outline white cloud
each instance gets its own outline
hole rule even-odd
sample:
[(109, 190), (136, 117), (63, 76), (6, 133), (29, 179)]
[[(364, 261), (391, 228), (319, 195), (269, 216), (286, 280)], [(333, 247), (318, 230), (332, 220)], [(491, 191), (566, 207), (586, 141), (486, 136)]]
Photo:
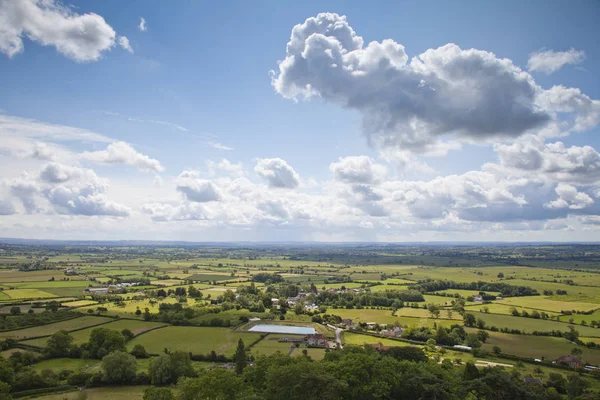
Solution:
[(59, 52), (67, 57), (79, 62), (95, 61), (102, 57), (102, 53), (114, 47), (116, 34), (113, 28), (105, 21), (103, 17), (94, 13), (78, 14), (54, 0), (24, 0), (0, 2), (0, 51), (12, 57), (24, 50), (23, 36), (44, 46), (54, 46)]
[(46, 123), (30, 119), (0, 114), (0, 138), (11, 137), (41, 139), (52, 141), (70, 141), (75, 140), (79, 141), (100, 142), (110, 143), (114, 140), (102, 134), (88, 130), (62, 125)]
[(141, 32), (145, 32), (147, 31), (147, 27), (146, 20), (142, 17), (140, 17), (140, 22), (138, 26), (138, 28)]
[(54, 162), (46, 165), (40, 172), (40, 180), (50, 183), (63, 183), (67, 181), (84, 177), (91, 179), (95, 179), (97, 177), (93, 170), (89, 169), (66, 165)]
[(571, 185), (564, 183), (559, 183), (555, 189), (556, 194), (558, 195), (558, 199), (545, 204), (544, 206), (548, 208), (565, 208), (567, 207), (573, 210), (577, 210), (582, 209), (594, 204), (594, 200), (587, 194), (582, 192), (578, 192), (577, 188)]
[(299, 176), (293, 168), (280, 158), (272, 158), (268, 159), (259, 159), (254, 169), (257, 174), (267, 181), (270, 187), (279, 188), (296, 188), (299, 184)]
[(369, 156), (350, 156), (346, 157), (340, 157), (338, 161), (330, 164), (329, 168), (338, 180), (348, 183), (372, 183), (381, 179), (385, 175), (386, 171), (385, 166), (375, 163)]
[(510, 145), (497, 145), (493, 147), (498, 154), (502, 166), (534, 174), (539, 177), (544, 176), (550, 180), (568, 183), (590, 184), (600, 181), (600, 154), (592, 146), (576, 146), (566, 147), (563, 142), (544, 143), (543, 139), (535, 137), (530, 137)]
[(107, 199), (105, 193), (106, 189), (106, 185), (96, 182), (92, 182), (80, 187), (69, 187), (62, 185), (54, 186), (43, 193), (50, 203), (55, 206), (59, 213), (66, 214), (92, 216), (116, 216), (121, 217), (128, 216), (130, 212), (128, 207)]
[(148, 156), (138, 152), (130, 145), (124, 142), (118, 142), (110, 143), (105, 150), (90, 152), (83, 152), (80, 157), (84, 160), (98, 163), (111, 164), (122, 164), (135, 166), (135, 167), (144, 172), (162, 172), (164, 169), (158, 160), (150, 158)]
[(584, 51), (572, 49), (566, 51), (542, 50), (531, 53), (528, 60), (527, 67), (530, 71), (537, 71), (550, 74), (558, 70), (568, 64), (574, 65), (582, 63), (585, 59), (585, 55)]
[(535, 104), (535, 96), (539, 89), (531, 76), (506, 59), (499, 59), (492, 53), (475, 49), (463, 50), (454, 44), (428, 50), (409, 61), (403, 46), (389, 39), (364, 46), (363, 39), (355, 33), (344, 17), (331, 13), (323, 13), (295, 26), (287, 46), (286, 58), (279, 63), (279, 71), (273, 72), (272, 83), (276, 91), (284, 97), (293, 99), (317, 96), (346, 108), (357, 110), (362, 114), (364, 132), (374, 144), (381, 148), (396, 147), (421, 153), (440, 152), (440, 146), (445, 147), (443, 137), (457, 141), (483, 141), (499, 138), (517, 137), (530, 130), (543, 127), (552, 117)]
[(221, 200), (222, 195), (212, 181), (203, 179), (200, 178), (200, 172), (191, 170), (192, 171), (185, 171), (180, 174), (177, 180), (177, 190), (182, 193), (189, 201), (202, 203)]
[(119, 36), (118, 39), (118, 44), (124, 49), (132, 53), (134, 52), (131, 46), (128, 38), (124, 36)]
[(569, 88), (559, 85), (551, 88), (540, 93), (536, 102), (546, 109), (552, 112), (565, 113), (573, 114), (570, 128), (576, 132), (585, 131), (600, 124), (600, 100), (593, 100), (588, 96), (581, 93), (580, 89), (574, 88)]
[(218, 142), (209, 141), (208, 144), (209, 146), (218, 150), (231, 151), (233, 150), (233, 148), (222, 144)]
[(142, 207), (142, 211), (150, 216), (152, 220), (157, 222), (178, 221), (200, 221), (207, 220), (206, 211), (202, 206), (198, 204), (182, 202), (182, 203), (176, 206), (164, 203), (152, 203), (146, 204)]

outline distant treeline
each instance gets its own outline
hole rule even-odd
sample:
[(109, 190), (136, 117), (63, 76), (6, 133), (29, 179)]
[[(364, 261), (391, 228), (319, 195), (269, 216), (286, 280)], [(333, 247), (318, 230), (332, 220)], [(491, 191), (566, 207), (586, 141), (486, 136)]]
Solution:
[(511, 285), (501, 282), (485, 282), (481, 281), (466, 283), (447, 280), (424, 280), (410, 287), (421, 292), (434, 292), (448, 289), (473, 290), (487, 292), (500, 292), (503, 296), (508, 297), (529, 296), (540, 295), (536, 290), (529, 287)]

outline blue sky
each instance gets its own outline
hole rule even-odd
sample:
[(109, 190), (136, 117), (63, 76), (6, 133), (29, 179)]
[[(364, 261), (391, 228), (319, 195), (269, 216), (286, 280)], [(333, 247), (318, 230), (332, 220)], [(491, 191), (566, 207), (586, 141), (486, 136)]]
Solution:
[[(28, 0), (22, 3), (26, 22), (18, 22), (12, 2), (0, 2), (0, 21), (16, 29), (12, 36), (0, 37), (0, 108), (4, 117), (0, 132), (9, 139), (1, 150), (0, 235), (5, 236), (155, 239), (236, 240), (442, 240), (461, 233), (465, 239), (507, 240), (517, 235), (538, 240), (597, 240), (597, 159), (600, 86), (597, 18), (600, 7), (596, 2), (373, 2), (232, 2), (228, 4), (195, 2), (54, 2), (50, 7)], [(293, 27), (324, 12), (347, 16), (342, 24), (367, 44), (390, 39), (402, 46), (406, 65), (397, 67), (396, 87), (378, 86), (383, 69), (370, 66), (365, 79), (348, 80), (340, 70), (334, 75), (297, 64), (284, 71), (277, 62), (286, 59), (286, 47)], [(465, 87), (447, 88), (447, 101), (421, 109), (413, 104), (428, 104), (429, 95), (402, 85), (414, 56), (454, 42), (462, 51), (445, 57), (465, 57), (459, 68)], [(495, 54), (495, 64), (528, 75), (515, 80), (515, 93), (500, 82), (505, 71), (486, 70), (466, 55), (469, 48)], [(60, 130), (67, 126), (102, 135), (103, 139), (86, 140), (74, 133), (62, 140), (30, 132), (41, 127)], [(79, 35), (68, 28), (91, 12), (103, 18), (89, 22), (100, 29)], [(449, 82), (450, 67), (432, 66), (422, 76), (440, 78), (437, 94)], [(64, 155), (39, 157), (28, 155), (37, 142), (66, 150)], [(50, 194), (59, 187), (95, 206), (90, 209)], [(533, 149), (542, 166), (522, 168), (515, 155), (531, 157)], [(65, 176), (45, 182), (41, 172), (51, 164)], [(466, 106), (474, 92), (490, 100), (488, 110), (479, 102)], [(20, 39), (21, 50), (12, 54), (1, 44)], [(532, 53), (541, 54), (542, 66), (528, 67)], [(517, 132), (501, 122), (524, 118)], [(319, 92), (306, 99), (305, 81)], [(578, 117), (588, 120), (583, 128), (568, 124)], [(412, 116), (426, 128), (405, 127)], [(551, 122), (532, 122), (536, 111)], [(111, 141), (127, 144), (106, 152)], [(508, 113), (487, 115), (497, 105)], [(554, 135), (541, 131), (550, 125), (557, 127)], [(101, 182), (92, 189), (82, 187), (91, 180)], [(139, 30), (140, 17), (145, 18), (147, 31)], [(118, 44), (126, 36), (131, 52)], [(385, 61), (393, 59), (393, 50), (385, 49)], [(479, 93), (487, 84), (499, 90)], [(371, 131), (380, 122), (394, 125)], [(563, 143), (564, 151), (555, 151), (555, 142)], [(336, 38), (332, 29), (319, 34)], [(514, 186), (519, 178), (529, 183)], [(186, 187), (201, 195), (192, 197)], [(491, 126), (497, 116), (500, 126)], [(509, 59), (509, 68), (500, 59)]]

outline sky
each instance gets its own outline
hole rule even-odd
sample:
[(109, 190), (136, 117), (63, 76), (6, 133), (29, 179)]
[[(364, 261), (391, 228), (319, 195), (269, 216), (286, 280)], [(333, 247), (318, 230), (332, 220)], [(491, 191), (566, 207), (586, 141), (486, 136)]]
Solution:
[(600, 3), (591, 0), (575, 2), (372, 1), (243, 2), (151, 1), (104, 2), (41, 0), (0, 0), (0, 236), (39, 239), (236, 241), (599, 241), (600, 237), (600, 50), (598, 46)]

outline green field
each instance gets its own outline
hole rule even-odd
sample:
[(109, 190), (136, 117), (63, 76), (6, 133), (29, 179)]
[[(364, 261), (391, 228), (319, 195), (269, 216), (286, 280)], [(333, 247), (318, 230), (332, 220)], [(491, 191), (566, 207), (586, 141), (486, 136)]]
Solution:
[(583, 321), (590, 325), (591, 321), (600, 321), (600, 310), (597, 310), (590, 314), (580, 314), (564, 315), (559, 317), (560, 322), (561, 321), (568, 322), (572, 319), (575, 324), (579, 324)]
[[(535, 309), (559, 313), (563, 310), (571, 311), (572, 310), (587, 311), (599, 308), (598, 304), (590, 303), (587, 302), (561, 301), (560, 296), (554, 296), (550, 298), (543, 296), (528, 296), (526, 297), (516, 297), (506, 298), (496, 301), (496, 303), (500, 304), (520, 306)], [(600, 288), (596, 288), (595, 291), (600, 291)]]
[(97, 325), (103, 324), (114, 320), (110, 318), (102, 317), (84, 316), (82, 317), (76, 318), (65, 321), (29, 328), (10, 331), (0, 332), (0, 338), (5, 338), (10, 337), (18, 339), (25, 339), (33, 337), (37, 337), (48, 336), (60, 330), (71, 331)]
[(142, 344), (149, 353), (156, 354), (160, 353), (166, 348), (173, 351), (178, 350), (189, 352), (196, 354), (207, 354), (214, 350), (219, 354), (232, 355), (235, 351), (235, 347), (239, 338), (243, 339), (244, 343), (249, 344), (260, 338), (259, 334), (240, 332), (235, 332), (228, 328), (196, 327), (168, 326), (168, 327), (155, 330), (137, 337), (128, 343), (128, 348), (131, 349), (137, 344)]
[(228, 274), (224, 274), (204, 273), (199, 273), (188, 276), (186, 279), (195, 281), (206, 282), (211, 281), (209, 282), (216, 281), (229, 280), (235, 278)]
[(384, 346), (407, 346), (411, 344), (404, 342), (396, 340), (368, 335), (360, 334), (356, 333), (344, 332), (343, 337), (343, 343), (350, 345), (357, 345), (361, 346), (367, 344), (380, 344)]
[(252, 354), (256, 356), (261, 355), (270, 355), (278, 351), (284, 354), (289, 354), (291, 347), (295, 345), (288, 342), (279, 342), (276, 340), (267, 340), (270, 338), (274, 338), (278, 336), (269, 335), (263, 339), (255, 345), (251, 349)]
[(67, 358), (57, 358), (53, 359), (43, 360), (34, 365), (34, 370), (39, 372), (45, 369), (49, 369), (58, 372), (62, 370), (70, 370), (74, 371), (81, 370), (90, 370), (96, 368), (100, 365), (101, 361), (96, 359)]
[[(364, 309), (328, 309), (326, 313), (340, 316), (343, 319), (350, 318), (356, 323), (362, 322), (366, 323), (373, 322), (380, 324), (394, 325), (397, 321), (400, 325), (407, 326), (433, 326), (434, 323), (445, 326), (449, 326), (453, 324), (462, 324), (461, 321), (425, 318), (405, 317), (392, 316), (392, 310)], [(443, 310), (440, 317), (445, 318), (446, 316)], [(405, 311), (408, 313), (412, 312), (419, 313), (422, 311), (407, 311)]]
[[(86, 389), (84, 391), (87, 395), (87, 400), (142, 400), (144, 390), (149, 386), (118, 386), (116, 387), (102, 387)], [(78, 400), (78, 390), (60, 394), (53, 394), (34, 398), (37, 400)]]
[(13, 289), (11, 290), (4, 290), (2, 293), (7, 296), (11, 299), (19, 300), (26, 299), (40, 299), (56, 297), (58, 296), (47, 291), (43, 291), (38, 289)]
[[(495, 326), (499, 328), (519, 329), (522, 332), (530, 333), (534, 331), (549, 332), (554, 330), (559, 331), (568, 331), (570, 324), (546, 320), (530, 318), (518, 317), (496, 314), (489, 314), (478, 312), (471, 312), (478, 319), (480, 318), (486, 322), (486, 326)], [(596, 337), (600, 337), (600, 329), (576, 325), (571, 325), (583, 336)]]
[[(129, 329), (136, 336), (153, 329), (166, 326), (166, 324), (155, 322), (149, 322), (134, 320), (122, 320), (110, 322), (100, 327), (115, 330), (120, 332), (124, 329)], [(97, 326), (75, 331), (70, 333), (74, 340), (74, 343), (79, 344), (85, 343), (89, 340), (92, 330), (97, 328)], [(48, 338), (40, 338), (23, 341), (23, 344), (41, 348), (46, 346)]]
[[(490, 332), (490, 336), (482, 347), (490, 353), (495, 345), (499, 346), (504, 353), (535, 359), (536, 358), (540, 359), (543, 357), (550, 360), (553, 360), (563, 355), (569, 354), (572, 349), (577, 346), (563, 338), (548, 337), (524, 335), (514, 335), (495, 332)], [(600, 364), (600, 350), (594, 350), (580, 347), (583, 352), (582, 361), (594, 364)]]

